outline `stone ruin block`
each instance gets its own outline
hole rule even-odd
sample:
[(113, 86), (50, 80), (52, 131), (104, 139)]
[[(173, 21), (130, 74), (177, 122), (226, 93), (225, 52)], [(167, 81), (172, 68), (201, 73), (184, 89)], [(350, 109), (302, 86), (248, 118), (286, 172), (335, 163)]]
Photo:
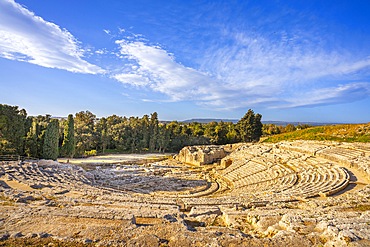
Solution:
[(213, 145), (208, 145), (206, 146), (188, 146), (183, 148), (175, 157), (178, 161), (190, 164), (199, 166), (207, 164), (211, 164), (217, 162), (218, 162), (228, 154), (225, 150), (223, 146)]

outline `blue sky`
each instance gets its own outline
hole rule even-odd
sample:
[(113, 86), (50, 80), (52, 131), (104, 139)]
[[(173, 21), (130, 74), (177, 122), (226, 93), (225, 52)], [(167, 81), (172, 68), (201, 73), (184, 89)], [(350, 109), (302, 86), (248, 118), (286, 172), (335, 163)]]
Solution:
[(272, 1), (187, 1), (111, 0), (107, 1), (85, 0), (55, 0), (51, 1), (29, 0), (0, 0), (0, 103), (20, 106), (26, 109), (29, 115), (48, 114), (61, 117), (87, 109), (100, 117), (115, 114), (123, 116), (140, 116), (157, 111), (161, 120), (182, 120), (192, 118), (241, 118), (249, 108), (262, 114), (264, 120), (335, 122), (370, 122), (370, 1), (363, 0), (339, 1)]

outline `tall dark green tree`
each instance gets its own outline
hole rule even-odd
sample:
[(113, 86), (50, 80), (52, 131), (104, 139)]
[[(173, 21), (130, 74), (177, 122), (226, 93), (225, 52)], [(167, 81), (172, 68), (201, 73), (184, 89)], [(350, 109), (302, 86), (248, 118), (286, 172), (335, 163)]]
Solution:
[(95, 127), (96, 128), (96, 132), (100, 134), (97, 135), (100, 137), (99, 146), (99, 150), (101, 150), (103, 154), (105, 151), (109, 146), (109, 139), (108, 128), (107, 119), (104, 117), (102, 117), (97, 123)]
[(45, 134), (43, 146), (43, 158), (45, 159), (49, 159), (56, 160), (58, 156), (59, 152), (58, 143), (59, 145), (59, 124), (57, 119), (52, 119), (48, 125), (46, 129)]
[(158, 145), (158, 137), (159, 131), (158, 126), (159, 122), (158, 120), (158, 116), (157, 112), (155, 112), (151, 114), (150, 120), (149, 131), (150, 135), (149, 146), (149, 151), (151, 152), (155, 151)]
[(37, 125), (37, 147), (38, 153), (36, 157), (40, 157), (39, 158), (43, 157), (43, 147), (45, 136), (45, 134), (47, 127), (52, 119), (51, 120), (51, 115), (44, 115), (46, 116), (39, 115), (33, 119), (36, 119)]
[(82, 111), (80, 112), (75, 114), (74, 124), (75, 126), (75, 137), (76, 145), (76, 154), (80, 156), (84, 155), (84, 152), (89, 150), (96, 149), (97, 145), (97, 139), (95, 134), (94, 127), (96, 119), (96, 115), (95, 115), (89, 111)]
[(220, 145), (226, 144), (228, 143), (227, 136), (228, 131), (228, 127), (227, 124), (222, 121), (221, 120), (215, 128), (216, 139), (215, 137), (216, 144), (222, 144)]
[(12, 106), (0, 104), (0, 154), (17, 154), (22, 155), (24, 151), (24, 144), (26, 132), (25, 125), (27, 112), (23, 109), (19, 110), (17, 106)]
[(65, 121), (64, 132), (64, 136), (62, 146), (62, 152), (64, 156), (71, 158), (73, 158), (73, 157), (75, 153), (75, 145), (74, 126), (74, 119), (72, 114), (69, 114), (66, 123)]
[(252, 140), (257, 141), (259, 141), (260, 137), (261, 137), (263, 132), (262, 131), (263, 125), (261, 119), (262, 119), (262, 115), (258, 113), (256, 114), (255, 115), (253, 125), (253, 131)]
[(159, 129), (158, 138), (157, 143), (158, 141), (158, 151), (160, 152), (164, 152), (168, 149), (170, 141), (170, 130), (168, 129), (166, 124), (159, 124)]
[(245, 142), (258, 141), (260, 138), (262, 134), (262, 125), (261, 121), (262, 115), (258, 114), (254, 114), (253, 110), (249, 109), (245, 115), (238, 121), (237, 125), (237, 129), (239, 133), (240, 139)]
[(32, 126), (30, 128), (28, 134), (27, 132), (25, 147), (25, 154), (29, 157), (38, 157), (38, 132), (37, 128), (38, 128), (37, 120), (34, 118), (32, 122)]
[(141, 124), (138, 130), (140, 135), (139, 138), (140, 139), (141, 139), (139, 146), (139, 149), (142, 150), (148, 150), (149, 146), (150, 138), (150, 122), (149, 117), (148, 115), (144, 115), (140, 121)]

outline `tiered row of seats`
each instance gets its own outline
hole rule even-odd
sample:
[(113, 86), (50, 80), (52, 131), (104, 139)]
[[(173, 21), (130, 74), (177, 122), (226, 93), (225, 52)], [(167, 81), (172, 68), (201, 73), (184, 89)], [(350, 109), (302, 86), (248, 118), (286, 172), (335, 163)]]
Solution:
[(360, 157), (364, 157), (365, 153), (362, 151), (354, 149), (350, 149), (341, 147), (334, 147), (332, 148), (327, 148), (318, 152), (318, 156), (321, 157), (334, 161), (339, 162), (345, 164), (351, 165), (352, 162)]
[(74, 168), (67, 166), (61, 165), (57, 168), (52, 165), (45, 165), (47, 164), (40, 165), (36, 163), (30, 163), (24, 162), (24, 163), (13, 162), (11, 163), (6, 163), (1, 166), (3, 173), (6, 177), (7, 180), (14, 180), (19, 182), (30, 186), (31, 188), (38, 189), (46, 187), (52, 187), (56, 186), (59, 188), (64, 188), (66, 189), (73, 185), (75, 187), (80, 187), (87, 184), (92, 183), (89, 179), (85, 177), (81, 168), (75, 167)]
[[(36, 195), (33, 191), (37, 192), (37, 197), (45, 192), (47, 194), (51, 192), (56, 193), (53, 201), (57, 199), (59, 203), (70, 203), (71, 199), (63, 193), (59, 197), (58, 192), (64, 189), (65, 193), (71, 191), (78, 192), (78, 201), (82, 206), (68, 207), (60, 212), (61, 216), (71, 216), (75, 215), (81, 217), (106, 217), (100, 212), (104, 209), (108, 218), (114, 216), (121, 216), (117, 210), (121, 209), (128, 215), (135, 215), (135, 217), (162, 217), (167, 214), (178, 213), (179, 208), (175, 198), (155, 197), (149, 197), (143, 193), (137, 193), (127, 192), (106, 186), (92, 186), (91, 182), (80, 171), (79, 167), (70, 167), (60, 164), (57, 168), (50, 165), (39, 165), (35, 163), (23, 163), (14, 162), (10, 163), (1, 163), (0, 168), (0, 178), (6, 182), (13, 180), (23, 184), (29, 185), (34, 190), (26, 195)], [(108, 204), (112, 205), (112, 208), (105, 210)], [(53, 188), (50, 190), (44, 190), (45, 187)], [(98, 205), (102, 205), (101, 209)], [(75, 201), (75, 196), (72, 200)]]
[(316, 196), (321, 195), (330, 195), (335, 193), (343, 189), (348, 185), (350, 177), (347, 171), (343, 168), (334, 165), (324, 160), (320, 160), (316, 158), (312, 157), (313, 158), (293, 160), (288, 163), (288, 165), (295, 169), (299, 171), (297, 174), (299, 178), (296, 184), (292, 187), (281, 193), (287, 195), (294, 197), (297, 196), (307, 198)]
[(282, 150), (291, 151), (297, 152), (297, 153), (301, 154), (305, 154), (311, 156), (315, 156), (316, 152), (328, 147), (328, 146), (327, 142), (326, 144), (318, 142), (310, 142), (308, 146), (307, 143), (308, 141), (301, 141), (289, 142), (285, 141), (278, 143), (276, 147)]
[[(340, 167), (327, 160), (318, 158), (312, 155), (321, 152), (325, 149), (323, 144), (318, 144), (307, 146), (294, 146), (290, 144), (280, 143), (277, 145), (271, 145), (269, 149), (265, 147), (264, 152), (255, 153), (255, 150), (250, 150), (247, 160), (243, 159), (243, 155), (233, 153), (232, 164), (224, 170), (218, 173), (226, 180), (232, 182), (233, 188), (229, 195), (235, 195), (239, 194), (251, 198), (263, 200), (267, 198), (278, 200), (290, 200), (300, 198), (306, 198), (318, 196), (328, 196), (343, 190), (349, 183), (350, 177), (346, 169)], [(240, 147), (243, 153), (248, 153), (248, 148)], [(352, 155), (358, 157), (359, 152), (353, 152)], [(349, 160), (352, 156), (346, 155)], [(254, 154), (254, 158), (250, 157)]]
[(370, 157), (370, 145), (367, 145), (363, 143), (354, 143), (350, 145), (343, 144), (343, 147), (350, 149), (353, 149), (358, 150), (363, 152), (365, 156)]
[(194, 193), (186, 194), (180, 194), (177, 196), (182, 197), (203, 197), (211, 194), (216, 192), (219, 188), (219, 184), (215, 182), (210, 182), (208, 188), (204, 190), (198, 191)]

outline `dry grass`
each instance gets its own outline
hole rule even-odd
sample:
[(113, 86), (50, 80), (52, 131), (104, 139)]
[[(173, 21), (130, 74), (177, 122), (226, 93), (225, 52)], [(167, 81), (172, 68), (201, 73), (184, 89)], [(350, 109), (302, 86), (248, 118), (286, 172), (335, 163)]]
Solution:
[(286, 140), (290, 141), (295, 140), (310, 140), (327, 141), (350, 142), (370, 142), (370, 123), (365, 124), (351, 124), (335, 125), (321, 126), (309, 128), (301, 130), (297, 130), (292, 132), (280, 134), (268, 137), (262, 142), (277, 142)]

